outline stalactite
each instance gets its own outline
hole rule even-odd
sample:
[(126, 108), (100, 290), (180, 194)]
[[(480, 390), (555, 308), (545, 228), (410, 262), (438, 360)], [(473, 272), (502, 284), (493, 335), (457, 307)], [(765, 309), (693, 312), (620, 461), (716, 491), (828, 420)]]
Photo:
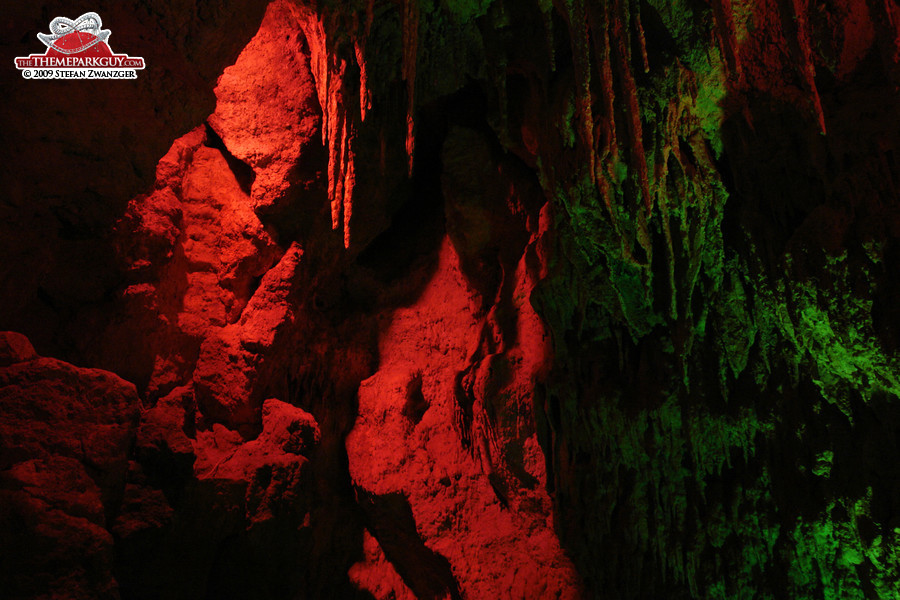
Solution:
[(866, 4), (872, 19), (877, 47), (888, 77), (896, 89), (900, 89), (900, 5), (894, 0), (870, 0)]
[(651, 260), (652, 249), (647, 226), (647, 222), (652, 212), (652, 198), (650, 194), (648, 170), (643, 143), (643, 135), (636, 81), (632, 69), (630, 46), (630, 33), (628, 28), (630, 23), (629, 12), (621, 0), (613, 0), (613, 10), (610, 21), (618, 60), (618, 75), (623, 91), (627, 109), (627, 124), (630, 141), (631, 165), (637, 172), (639, 188), (646, 211), (637, 213), (639, 242), (647, 254), (647, 263)]
[(820, 129), (820, 133), (825, 134), (826, 130), (825, 119), (820, 97), (815, 80), (815, 66), (813, 60), (804, 0), (787, 0), (789, 12), (788, 22), (793, 23), (795, 37), (794, 41), (796, 45), (797, 60), (801, 62), (800, 67), (805, 86), (810, 94), (812, 103)]
[(331, 199), (332, 211), (332, 226), (335, 231), (343, 224), (342, 215), (345, 191), (344, 184), (345, 183), (343, 175), (345, 172), (347, 153), (347, 125), (345, 119), (341, 119), (341, 134), (339, 138), (340, 143), (339, 148), (336, 139), (332, 145), (336, 152), (335, 157), (335, 166), (333, 176), (334, 187), (332, 191)]
[(509, 124), (508, 109), (509, 105), (508, 98), (508, 90), (506, 73), (507, 71), (507, 65), (504, 57), (503, 62), (499, 65), (497, 89), (499, 104), (501, 108), (500, 116), (501, 122), (500, 129), (505, 137), (509, 138)]
[(352, 149), (352, 144), (354, 140), (351, 138), (348, 142), (348, 153), (344, 175), (343, 211), (344, 243), (345, 248), (349, 248), (351, 240), (350, 231), (350, 223), (352, 215), (352, 192), (355, 182), (355, 154)]
[(733, 11), (730, 0), (711, 0), (716, 33), (722, 53), (731, 75), (740, 80), (742, 76), (742, 72), (737, 45)]
[(539, 0), (540, 9), (544, 28), (550, 67), (550, 72), (555, 72), (556, 68), (555, 43), (553, 29), (553, 6), (551, 0)]
[(889, 32), (894, 35), (889, 36), (895, 41), (891, 45), (893, 50), (888, 56), (886, 63), (895, 65), (894, 70), (896, 70), (897, 63), (900, 62), (900, 8), (895, 1), (889, 0), (883, 0), (882, 6), (885, 19), (887, 23)]
[(327, 106), (329, 130), (327, 136), (329, 162), (328, 169), (328, 196), (331, 204), (332, 222), (333, 229), (337, 229), (342, 224), (341, 213), (343, 202), (343, 183), (341, 175), (345, 166), (344, 161), (344, 149), (346, 145), (346, 125), (342, 99), (342, 85), (346, 64), (342, 59), (335, 67), (337, 77), (333, 77), (329, 69), (329, 88), (327, 100)]
[(365, 20), (362, 33), (358, 39), (354, 40), (354, 51), (360, 74), (359, 90), (360, 94), (360, 115), (361, 123), (365, 121), (369, 109), (371, 109), (371, 97), (368, 83), (367, 64), (365, 58), (366, 47), (374, 19), (374, 0), (368, 0), (366, 9)]
[(651, 210), (651, 200), (649, 192), (649, 184), (646, 159), (644, 152), (642, 126), (640, 116), (640, 106), (637, 91), (637, 87), (631, 64), (630, 39), (628, 28), (629, 14), (621, 0), (614, 0), (615, 13), (612, 20), (614, 37), (616, 41), (615, 45), (619, 60), (619, 75), (624, 92), (628, 116), (627, 122), (631, 146), (631, 154), (634, 165), (638, 172), (639, 183), (648, 215)]
[[(353, 124), (350, 120), (345, 103), (345, 77), (347, 69), (347, 62), (338, 56), (330, 46), (323, 17), (307, 7), (300, 21), (310, 49), (312, 74), (316, 82), (317, 94), (322, 112), (322, 143), (327, 146), (328, 160), (327, 174), (328, 178), (327, 191), (331, 213), (332, 227), (335, 231), (342, 226), (345, 246), (350, 239), (349, 226), (355, 171), (353, 161), (355, 154), (352, 149)], [(360, 114), (363, 119), (369, 103), (365, 72), (364, 47), (355, 45), (354, 49), (360, 68)]]
[(642, 64), (644, 73), (649, 73), (650, 69), (647, 51), (645, 35), (641, 19), (640, 8), (637, 4), (634, 9), (634, 20), (635, 26), (638, 36), (639, 45), (641, 52)]
[(310, 9), (303, 10), (299, 20), (310, 51), (310, 66), (316, 85), (317, 95), (322, 112), (322, 143), (326, 144), (329, 136), (330, 126), (330, 115), (328, 107), (330, 76), (328, 61), (329, 57), (326, 34), (324, 25), (316, 12)]
[(671, 293), (669, 305), (669, 317), (673, 319), (677, 317), (677, 291), (675, 275), (675, 257), (674, 246), (671, 228), (670, 209), (668, 203), (668, 194), (667, 185), (670, 174), (668, 166), (670, 154), (679, 150), (677, 142), (673, 143), (666, 143), (670, 140), (677, 140), (678, 126), (681, 116), (683, 97), (680, 93), (678, 98), (671, 100), (666, 110), (666, 121), (662, 131), (658, 133), (657, 142), (661, 156), (657, 163), (657, 168), (654, 177), (657, 190), (656, 199), (666, 244), (668, 282)]
[(408, 173), (412, 176), (414, 160), (415, 138), (415, 123), (414, 119), (415, 105), (415, 89), (416, 67), (418, 51), (419, 9), (418, 0), (404, 0), (403, 4), (402, 27), (403, 52), (402, 61), (402, 74), (407, 86), (407, 124), (406, 147), (408, 158)]
[(596, 183), (596, 166), (597, 160), (593, 134), (594, 127), (593, 122), (591, 86), (591, 69), (589, 45), (590, 31), (588, 25), (584, 0), (574, 0), (566, 15), (570, 34), (577, 89), (575, 98), (580, 142), (587, 153), (587, 158), (592, 182)]
[[(614, 114), (615, 100), (609, 33), (609, 3), (603, 3), (602, 7), (595, 3), (591, 3), (588, 7), (587, 15), (593, 42), (595, 59), (598, 64), (598, 69), (600, 77), (602, 116), (596, 127), (597, 131), (594, 143), (596, 147), (600, 148), (600, 139), (602, 135), (602, 149), (599, 153), (599, 157), (597, 167), (599, 180), (599, 172), (605, 163), (608, 167), (607, 176), (611, 179), (615, 178), (614, 170), (619, 160), (619, 155)], [(607, 208), (612, 211), (607, 197)]]
[(592, 42), (594, 59), (598, 69), (602, 112), (594, 127), (592, 144), (595, 149), (596, 160), (594, 177), (607, 210), (614, 231), (621, 237), (621, 232), (612, 199), (613, 192), (609, 183), (616, 180), (616, 169), (619, 162), (619, 154), (614, 113), (615, 101), (609, 35), (609, 3), (589, 3), (586, 8), (586, 17)]
[(357, 63), (360, 73), (359, 89), (360, 97), (360, 119), (364, 122), (366, 118), (367, 111), (370, 107), (370, 103), (367, 78), (366, 63), (364, 55), (364, 45), (357, 41), (354, 44), (354, 51)]

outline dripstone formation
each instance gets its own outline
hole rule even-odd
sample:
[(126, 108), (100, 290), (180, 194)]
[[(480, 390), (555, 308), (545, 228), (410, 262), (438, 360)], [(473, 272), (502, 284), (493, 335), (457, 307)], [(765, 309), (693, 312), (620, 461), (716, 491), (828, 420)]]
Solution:
[(892, 0), (639, 0), (277, 0), (144, 2), (99, 1), (12, 5), (5, 12), (0, 43), (12, 57), (41, 51), (36, 37), (54, 17), (98, 12), (116, 50), (145, 58), (136, 81), (28, 81), (10, 67), (0, 77), (6, 109), (0, 113), (0, 456), (0, 587), (7, 598), (197, 599), (894, 598), (900, 593), (900, 285), (900, 7)]

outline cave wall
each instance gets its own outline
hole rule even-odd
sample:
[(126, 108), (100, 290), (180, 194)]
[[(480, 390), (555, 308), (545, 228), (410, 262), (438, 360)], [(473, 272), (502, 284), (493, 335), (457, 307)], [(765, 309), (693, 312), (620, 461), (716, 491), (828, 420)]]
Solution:
[(896, 278), (900, 125), (900, 9), (892, 0), (744, 1), (276, 0), (272, 2), (117, 3), (16, 6), (6, 17), (2, 44), (11, 56), (37, 52), (34, 37), (54, 16), (99, 11), (117, 49), (145, 57), (148, 66), (135, 82), (26, 81), (4, 71), (0, 280), (0, 330), (15, 331), (0, 338), (0, 531), (5, 539), (0, 575), (11, 597), (146, 598), (890, 598), (899, 593), (896, 454), (898, 421)]

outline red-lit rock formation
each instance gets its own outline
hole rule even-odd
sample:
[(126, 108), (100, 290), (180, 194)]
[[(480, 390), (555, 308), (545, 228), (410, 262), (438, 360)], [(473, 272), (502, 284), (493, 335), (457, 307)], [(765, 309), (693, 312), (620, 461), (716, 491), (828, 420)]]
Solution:
[(277, 262), (283, 251), (276, 246), (253, 211), (248, 194), (240, 185), (221, 150), (204, 145), (208, 137), (201, 128), (176, 141), (158, 167), (156, 189), (130, 203), (124, 219), (118, 224), (121, 256), (133, 282), (122, 294), (128, 318), (114, 324), (104, 338), (111, 356), (138, 327), (147, 345), (111, 358), (118, 370), (147, 383), (151, 401), (190, 380), (204, 340), (258, 310), (259, 305), (246, 309), (263, 275)]
[(396, 600), (413, 600), (417, 597), (404, 582), (384, 553), (377, 541), (369, 532), (365, 530), (363, 544), (365, 556), (363, 560), (353, 565), (348, 572), (350, 579), (359, 589), (367, 591), (375, 598), (396, 598)]
[[(35, 34), (48, 31), (48, 23), (57, 16), (76, 18), (85, 11), (97, 11), (112, 33), (108, 43), (117, 51), (147, 58), (145, 71), (130, 85), (98, 86), (96, 81), (48, 81), (36, 86), (13, 85), (10, 77), (20, 77), (19, 72), (3, 72), (6, 107), (0, 114), (4, 143), (0, 145), (0, 178), (4, 183), (4, 202), (0, 208), (0, 217), (9, 227), (0, 238), (0, 278), (9, 328), (28, 329), (37, 348), (71, 348), (70, 356), (89, 356), (92, 363), (111, 367), (95, 350), (105, 323), (103, 304), (119, 286), (119, 275), (111, 245), (111, 229), (130, 199), (152, 186), (155, 166), (174, 140), (204, 121), (215, 109), (214, 83), (224, 68), (232, 63), (259, 27), (267, 2), (257, 0), (182, 2), (146, 4), (101, 0), (90, 6), (74, 3), (53, 5), (21, 4), (11, 5), (1, 26), (0, 44), (9, 58), (41, 51)], [(70, 309), (83, 312), (78, 319), (71, 318)], [(85, 302), (98, 312), (84, 311)]]
[(545, 469), (534, 418), (537, 392), (552, 360), (547, 332), (528, 301), (543, 264), (536, 192), (527, 179), (518, 179), (514, 163), (495, 161), (484, 138), (472, 130), (456, 129), (450, 133), (442, 153), (448, 236), (442, 240), (434, 273), (414, 303), (385, 314), (380, 325), (378, 371), (359, 385), (359, 416), (346, 441), (351, 476), (362, 497), (371, 532), (417, 596), (481, 598), (578, 597), (577, 576), (554, 535)]
[(415, 304), (399, 309), (384, 320), (379, 347), (379, 370), (359, 386), (359, 417), (346, 441), (351, 474), (370, 522), (368, 526), (388, 557), (418, 596), (481, 598), (577, 597), (577, 576), (554, 536), (544, 466), (532, 415), (535, 379), (547, 364), (543, 329), (526, 302), (529, 283), (524, 265), (517, 271), (516, 304), (495, 309), (511, 311), (519, 337), (485, 356), (486, 336), (493, 336), (491, 315), (479, 311), (480, 299), (463, 277), (455, 250), (446, 238), (440, 250), (437, 271)]
[(134, 386), (111, 373), (94, 369), (81, 369), (54, 359), (38, 357), (24, 335), (0, 332), (0, 507), (0, 538), (0, 578), (4, 583), (4, 594), (11, 598), (41, 597), (118, 598), (116, 581), (113, 575), (114, 545), (109, 523), (123, 502), (129, 451), (136, 437), (139, 417), (139, 401)]
[(314, 185), (319, 174), (315, 168), (324, 168), (314, 158), (321, 154), (320, 128), (321, 112), (316, 95), (316, 84), (310, 69), (310, 53), (295, 6), (288, 2), (275, 2), (270, 5), (258, 33), (245, 48), (234, 65), (224, 70), (215, 90), (217, 100), (216, 109), (209, 119), (210, 125), (222, 139), (231, 154), (251, 167), (255, 175), (251, 191), (252, 204), (257, 213), (270, 215), (279, 209), (284, 220), (286, 205)]
[[(147, 60), (136, 82), (30, 81), (0, 73), (7, 108), (0, 117), (0, 328), (23, 332), (0, 334), (0, 595), (13, 597), (258, 599), (892, 597), (900, 583), (896, 451), (900, 421), (897, 191), (900, 179), (900, 11), (891, 0), (675, 1), (326, 0), (97, 2), (114, 48)], [(58, 8), (20, 2), (5, 12), (0, 46), (27, 55)]]

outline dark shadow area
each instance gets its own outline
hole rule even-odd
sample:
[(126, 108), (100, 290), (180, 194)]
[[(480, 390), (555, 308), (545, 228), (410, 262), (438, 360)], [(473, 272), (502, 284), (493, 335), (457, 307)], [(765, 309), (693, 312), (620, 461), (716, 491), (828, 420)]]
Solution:
[(219, 150), (225, 158), (228, 165), (241, 189), (249, 196), (256, 177), (255, 173), (250, 166), (233, 155), (227, 148), (223, 140), (207, 122), (203, 122), (206, 134), (205, 146)]
[(444, 142), (451, 127), (458, 124), (476, 127), (495, 139), (485, 120), (486, 100), (478, 85), (473, 82), (456, 93), (443, 97), (420, 109), (417, 115), (417, 128), (414, 172), (407, 192), (408, 196), (392, 216), (390, 226), (373, 240), (357, 257), (355, 265), (350, 267), (346, 275), (348, 289), (353, 295), (379, 299), (373, 306), (384, 307), (409, 305), (417, 298), (437, 268), (437, 253), (446, 230), (445, 204), (441, 181), (444, 168), (442, 153)]
[(414, 425), (418, 424), (421, 420), (428, 408), (429, 404), (422, 391), (422, 377), (421, 373), (417, 373), (407, 384), (406, 395), (406, 399), (401, 413)]
[(399, 493), (380, 496), (368, 494), (357, 488), (357, 498), (367, 516), (367, 526), (379, 543), (388, 559), (419, 600), (441, 600), (448, 597), (452, 600), (461, 600), (462, 596), (447, 559), (427, 547), (417, 532), (414, 518), (407, 499)]

